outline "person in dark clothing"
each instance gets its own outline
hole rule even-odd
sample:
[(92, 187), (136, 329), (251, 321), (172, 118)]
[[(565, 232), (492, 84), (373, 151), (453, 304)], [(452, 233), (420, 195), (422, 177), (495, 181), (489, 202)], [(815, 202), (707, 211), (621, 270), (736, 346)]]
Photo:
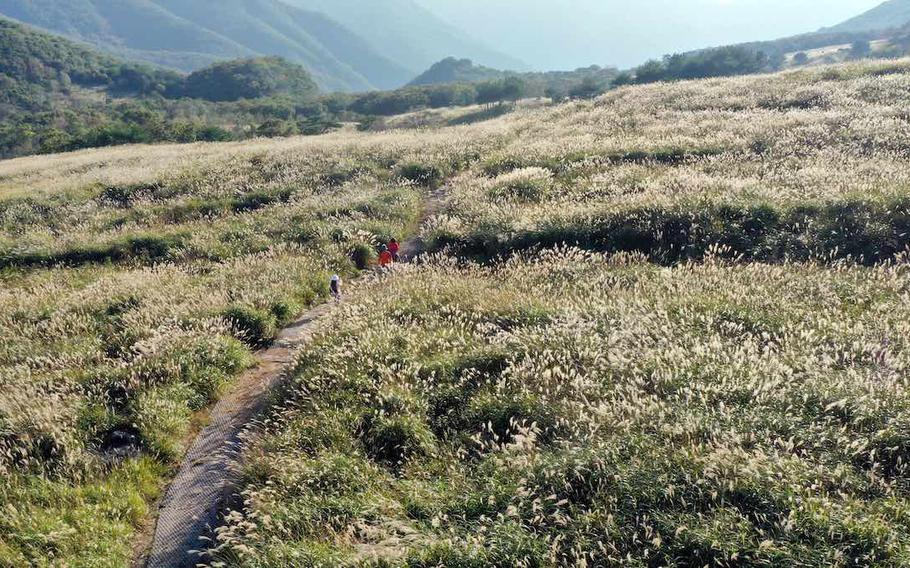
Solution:
[(331, 277), (330, 282), (330, 291), (331, 295), (336, 302), (340, 301), (341, 297), (341, 280), (339, 275), (336, 274)]

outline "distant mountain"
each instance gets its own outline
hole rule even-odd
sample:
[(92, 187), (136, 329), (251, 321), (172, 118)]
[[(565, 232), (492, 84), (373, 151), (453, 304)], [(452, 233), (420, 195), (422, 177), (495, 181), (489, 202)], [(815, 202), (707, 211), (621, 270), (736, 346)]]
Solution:
[(875, 8), (833, 27), (822, 30), (829, 32), (865, 32), (898, 28), (910, 23), (910, 0), (888, 0)]
[(131, 95), (162, 94), (182, 82), (182, 77), (176, 73), (139, 65), (127, 64), (55, 35), (40, 32), (4, 18), (0, 17), (0, 119), (46, 109), (50, 105), (72, 98), (76, 92), (81, 90), (89, 94), (100, 91), (118, 95)]
[(0, 158), (130, 143), (212, 141), (323, 132), (337, 127), (337, 122), (322, 110), (316, 84), (304, 67), (275, 56), (219, 62), (187, 75), (141, 63), (128, 63), (86, 45), (0, 16)]
[(307, 10), (276, 0), (221, 0), (216, 4), (208, 0), (0, 0), (0, 14), (89, 43), (111, 53), (187, 71), (191, 71), (220, 60), (259, 56), (276, 55), (304, 65), (323, 89), (352, 91), (401, 86), (412, 76), (413, 72), (376, 51), (369, 43), (323, 13)]
[(436, 63), (409, 83), (410, 86), (432, 85), (456, 83), (472, 83), (501, 78), (506, 74), (496, 69), (474, 64), (470, 59), (457, 59), (452, 56)]
[(768, 72), (774, 72), (784, 68), (833, 63), (866, 58), (896, 58), (910, 55), (910, 0), (890, 0), (869, 11), (839, 25), (808, 33), (767, 41), (759, 41), (707, 48), (664, 56), (662, 60), (652, 60), (621, 76), (621, 83), (636, 82), (640, 83)]
[[(666, 56), (661, 60), (652, 60), (633, 70), (639, 82), (778, 71), (783, 68), (811, 64), (834, 63), (853, 58), (872, 57), (887, 58), (902, 57), (910, 53), (910, 0), (889, 0), (870, 10), (840, 24), (812, 32), (771, 40), (758, 41), (706, 48)], [(858, 52), (853, 50), (852, 45), (860, 46)]]
[(526, 64), (491, 48), (480, 41), (473, 39), (457, 28), (445, 22), (412, 0), (283, 0), (288, 3), (303, 8), (324, 13), (361, 36), (380, 54), (408, 68), (413, 76), (445, 57), (469, 58), (483, 65), (519, 71), (528, 68)]

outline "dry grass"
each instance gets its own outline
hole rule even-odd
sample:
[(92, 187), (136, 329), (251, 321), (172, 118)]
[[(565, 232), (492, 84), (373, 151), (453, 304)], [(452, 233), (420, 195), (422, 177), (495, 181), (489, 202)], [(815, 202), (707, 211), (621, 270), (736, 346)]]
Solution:
[(266, 427), (266, 437), (248, 452), (246, 504), (222, 530), (213, 566), (299, 566), (905, 566), (910, 560), (907, 412), (909, 408), (908, 264), (868, 269), (854, 266), (730, 264), (713, 257), (702, 263), (660, 268), (639, 257), (598, 255), (575, 250), (555, 250), (486, 267), (439, 258), (424, 266), (401, 269), (358, 290), (333, 329), (300, 355), (299, 375)]
[[(128, 147), (0, 162), (0, 509), (0, 565), (124, 565), (132, 536), (177, 455), (192, 412), (210, 402), (282, 323), (324, 294), (329, 271), (351, 275), (376, 239), (414, 231), (422, 193), (454, 175), (447, 207), (421, 229), (429, 242), (454, 254), (513, 256), (486, 267), (443, 258), (363, 285), (332, 333), (303, 357), (297, 382), (261, 445), (249, 450), (248, 505), (226, 526), (220, 559), (248, 566), (365, 564), (430, 566), (545, 565), (907, 565), (906, 248), (910, 231), (910, 65), (902, 62), (869, 62), (779, 74), (619, 89), (595, 101), (532, 109), (464, 127), (208, 145)], [(134, 435), (137, 457), (110, 460), (113, 434)], [(565, 241), (590, 251), (520, 252), (558, 247)]]
[[(145, 514), (146, 502), (156, 494), (169, 464), (183, 452), (181, 445), (193, 411), (207, 405), (250, 362), (249, 351), (265, 342), (303, 308), (327, 294), (328, 276), (335, 271), (351, 277), (378, 240), (413, 231), (424, 188), (403, 177), (417, 164), (444, 177), (497, 140), (476, 141), (455, 137), (363, 136), (349, 135), (245, 144), (138, 147), (7, 161), (0, 164), (0, 394), (0, 506), (17, 510), (0, 521), (0, 565), (53, 564), (75, 566), (122, 564), (129, 550), (129, 536)], [(111, 459), (111, 451), (125, 440), (138, 459)], [(83, 535), (98, 534), (91, 547)]]
[[(910, 124), (906, 112), (910, 82), (905, 63), (867, 63), (780, 74), (618, 89), (594, 102), (560, 106), (523, 119), (515, 118), (516, 134), (507, 146), (459, 178), (448, 210), (437, 219), (429, 234), (442, 246), (452, 244), (468, 251), (489, 253), (543, 243), (574, 242), (599, 249), (665, 253), (675, 244), (675, 257), (700, 256), (710, 245), (720, 242), (747, 256), (765, 258), (828, 256), (838, 245), (840, 255), (880, 254), (870, 262), (891, 256), (907, 246), (910, 217), (906, 189), (910, 180)], [(832, 239), (829, 230), (842, 234)]]

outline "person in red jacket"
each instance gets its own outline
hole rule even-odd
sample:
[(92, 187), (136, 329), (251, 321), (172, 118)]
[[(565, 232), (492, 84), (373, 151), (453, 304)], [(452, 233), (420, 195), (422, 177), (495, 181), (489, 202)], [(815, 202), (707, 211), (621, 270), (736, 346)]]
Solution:
[(399, 262), (399, 258), (400, 246), (396, 239), (392, 238), (388, 245), (388, 249), (392, 256), (393, 262)]
[(392, 264), (393, 260), (392, 254), (386, 245), (382, 245), (380, 248), (380, 251), (378, 263), (381, 268), (387, 267)]

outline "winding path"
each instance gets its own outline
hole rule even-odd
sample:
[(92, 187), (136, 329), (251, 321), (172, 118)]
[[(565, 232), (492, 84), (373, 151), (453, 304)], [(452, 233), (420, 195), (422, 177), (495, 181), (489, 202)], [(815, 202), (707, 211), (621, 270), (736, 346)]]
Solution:
[[(136, 565), (148, 568), (184, 568), (196, 566), (201, 560), (197, 550), (207, 547), (202, 537), (213, 534), (220, 521), (220, 515), (234, 496), (241, 459), (244, 433), (257, 417), (267, 410), (270, 394), (290, 369), (298, 348), (310, 341), (319, 327), (319, 322), (331, 313), (334, 304), (322, 304), (308, 311), (291, 325), (283, 330), (272, 347), (257, 354), (257, 365), (237, 379), (234, 387), (221, 398), (210, 413), (210, 420), (194, 440), (165, 496), (160, 502), (154, 536), (147, 558), (138, 560)], [(421, 223), (438, 211), (445, 190), (439, 189), (425, 201), (421, 217)], [(404, 258), (411, 258), (423, 250), (424, 243), (417, 236), (401, 244)]]
[(258, 355), (256, 366), (240, 377), (233, 389), (223, 396), (211, 411), (209, 423), (199, 434), (184, 458), (179, 471), (160, 504), (155, 536), (146, 566), (150, 568), (179, 568), (196, 566), (200, 557), (193, 551), (204, 547), (201, 537), (211, 533), (219, 523), (219, 515), (232, 496), (241, 455), (242, 434), (254, 419), (266, 409), (270, 393), (293, 362), (296, 348), (306, 343), (313, 335), (318, 321), (331, 311), (331, 306), (324, 304), (311, 310), (282, 332), (272, 347)]

